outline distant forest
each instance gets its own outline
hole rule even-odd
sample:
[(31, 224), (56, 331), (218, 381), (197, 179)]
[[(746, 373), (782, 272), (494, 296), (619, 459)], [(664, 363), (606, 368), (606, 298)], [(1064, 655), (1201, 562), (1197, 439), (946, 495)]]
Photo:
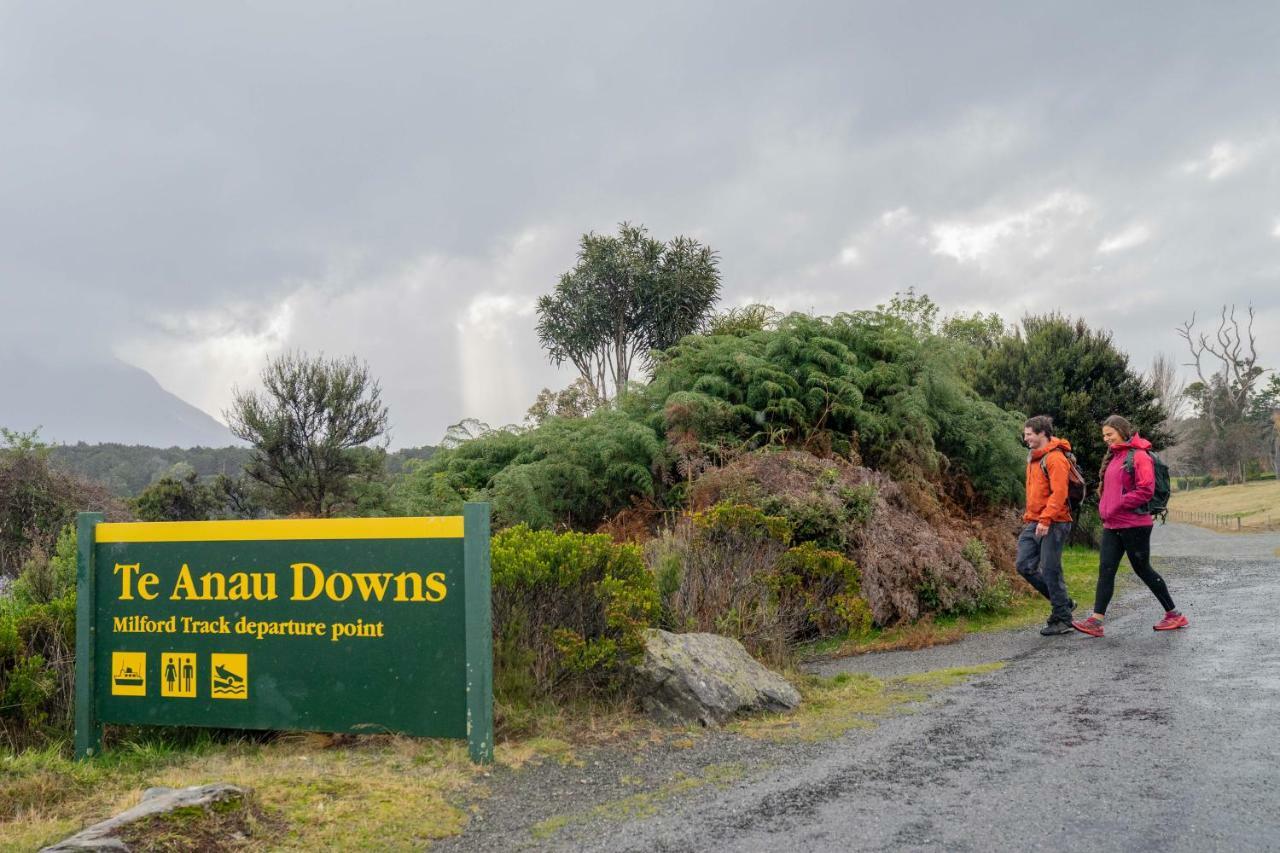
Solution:
[[(114, 443), (88, 444), (82, 442), (74, 445), (56, 445), (50, 448), (52, 462), (60, 468), (106, 485), (113, 494), (123, 498), (134, 497), (149, 485), (164, 476), (188, 465), (202, 478), (210, 478), (220, 474), (235, 476), (241, 473), (251, 454), (251, 449), (238, 447), (208, 448), (160, 448), (141, 445), (127, 445)], [(401, 449), (387, 454), (386, 469), (392, 475), (404, 473), (409, 460), (429, 460), (437, 449), (432, 446)]]

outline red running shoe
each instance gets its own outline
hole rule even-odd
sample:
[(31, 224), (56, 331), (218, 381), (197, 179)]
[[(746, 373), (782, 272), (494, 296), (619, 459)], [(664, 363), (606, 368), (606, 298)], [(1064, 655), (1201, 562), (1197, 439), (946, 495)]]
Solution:
[(1075, 630), (1094, 637), (1100, 637), (1104, 636), (1104, 632), (1103, 623), (1091, 615), (1088, 619), (1073, 621), (1072, 626)]
[(1172, 612), (1168, 612), (1160, 622), (1153, 626), (1154, 631), (1162, 631), (1173, 630), (1187, 627), (1189, 623), (1186, 617), (1180, 613)]

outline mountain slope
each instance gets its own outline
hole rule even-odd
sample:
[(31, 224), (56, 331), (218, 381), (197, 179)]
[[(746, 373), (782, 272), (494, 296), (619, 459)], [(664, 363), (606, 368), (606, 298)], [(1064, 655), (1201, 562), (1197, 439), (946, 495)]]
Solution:
[(241, 444), (221, 422), (162, 388), (148, 372), (113, 359), (77, 365), (40, 360), (26, 354), (0, 353), (0, 426), (21, 431), (39, 428), (43, 442), (113, 442), (169, 447), (219, 447)]

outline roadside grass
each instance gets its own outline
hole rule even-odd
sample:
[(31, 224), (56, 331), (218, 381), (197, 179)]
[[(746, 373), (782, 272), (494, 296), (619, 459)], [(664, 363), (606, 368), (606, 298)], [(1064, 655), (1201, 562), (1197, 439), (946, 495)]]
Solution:
[(726, 729), (752, 738), (780, 742), (817, 742), (836, 738), (854, 729), (874, 727), (878, 718), (902, 711), (911, 703), (920, 701), (937, 691), (963, 682), (975, 676), (1001, 669), (1005, 664), (997, 663), (946, 669), (890, 679), (880, 679), (864, 674), (843, 673), (832, 677), (802, 676), (794, 680), (803, 697), (801, 706), (788, 714), (756, 716), (733, 722)]
[(602, 820), (621, 821), (639, 819), (657, 814), (663, 804), (683, 794), (707, 785), (724, 787), (744, 777), (748, 771), (744, 764), (737, 763), (707, 765), (698, 774), (688, 775), (679, 774), (672, 780), (653, 789), (601, 804), (579, 813), (556, 815), (538, 822), (530, 830), (533, 837), (540, 840), (546, 839), (573, 825)]
[[(1044, 621), (1048, 615), (1048, 603), (1019, 580), (1019, 589), (1011, 605), (1003, 609), (966, 614), (952, 614), (922, 619), (909, 625), (874, 628), (864, 636), (853, 638), (836, 638), (813, 644), (801, 650), (803, 659), (813, 660), (892, 650), (913, 650), (956, 642), (968, 634), (1022, 628)], [(1070, 595), (1077, 603), (1077, 612), (1088, 609), (1092, 602), (1097, 577), (1098, 553), (1085, 547), (1074, 546), (1065, 550), (1063, 559), (1064, 573)], [(1118, 586), (1125, 582), (1122, 574), (1117, 580)]]
[[(468, 819), (466, 804), (484, 796), (483, 769), (469, 763), (465, 742), (380, 736), (355, 738), (294, 734), (266, 744), (247, 740), (220, 744), (207, 736), (192, 743), (176, 745), (159, 740), (125, 741), (91, 762), (70, 760), (65, 744), (0, 756), (0, 850), (29, 851), (56, 842), (88, 825), (138, 804), (144, 789), (155, 786), (183, 787), (225, 780), (252, 791), (250, 814), (237, 816), (235, 825), (252, 831), (246, 838), (230, 839), (210, 849), (326, 850), (379, 850), (423, 847), (433, 840), (461, 833)], [(498, 748), (498, 762), (516, 767), (538, 760), (572, 761), (572, 747), (565, 741), (535, 738)], [(156, 827), (137, 849), (185, 849), (168, 843), (173, 827)], [(204, 837), (228, 815), (206, 815), (208, 825), (190, 828), (191, 837)]]
[(1280, 526), (1280, 480), (1267, 480), (1234, 485), (1174, 492), (1170, 500), (1170, 511), (1177, 514), (1177, 521), (1221, 531), (1225, 528), (1199, 523), (1192, 514), (1197, 513), (1239, 518), (1242, 530), (1258, 530)]

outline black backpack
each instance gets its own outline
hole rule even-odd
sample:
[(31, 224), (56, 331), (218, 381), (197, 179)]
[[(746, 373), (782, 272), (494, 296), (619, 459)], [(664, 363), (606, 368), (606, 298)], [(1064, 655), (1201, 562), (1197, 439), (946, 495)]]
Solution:
[[(1079, 519), (1079, 510), (1088, 494), (1088, 488), (1082, 471), (1074, 453), (1058, 447), (1054, 450), (1063, 454), (1070, 464), (1068, 480), (1068, 505), (1073, 520)], [(1040, 458), (1040, 465), (1045, 477), (1049, 480), (1047, 453)]]
[[(1166, 463), (1156, 454), (1148, 450), (1146, 452), (1153, 462), (1154, 468), (1155, 490), (1151, 499), (1136, 509), (1138, 513), (1160, 518), (1163, 524), (1166, 519), (1171, 492), (1171, 483), (1169, 469)], [(1130, 449), (1126, 455), (1124, 463), (1124, 471), (1133, 478), (1136, 486), (1135, 449)]]

